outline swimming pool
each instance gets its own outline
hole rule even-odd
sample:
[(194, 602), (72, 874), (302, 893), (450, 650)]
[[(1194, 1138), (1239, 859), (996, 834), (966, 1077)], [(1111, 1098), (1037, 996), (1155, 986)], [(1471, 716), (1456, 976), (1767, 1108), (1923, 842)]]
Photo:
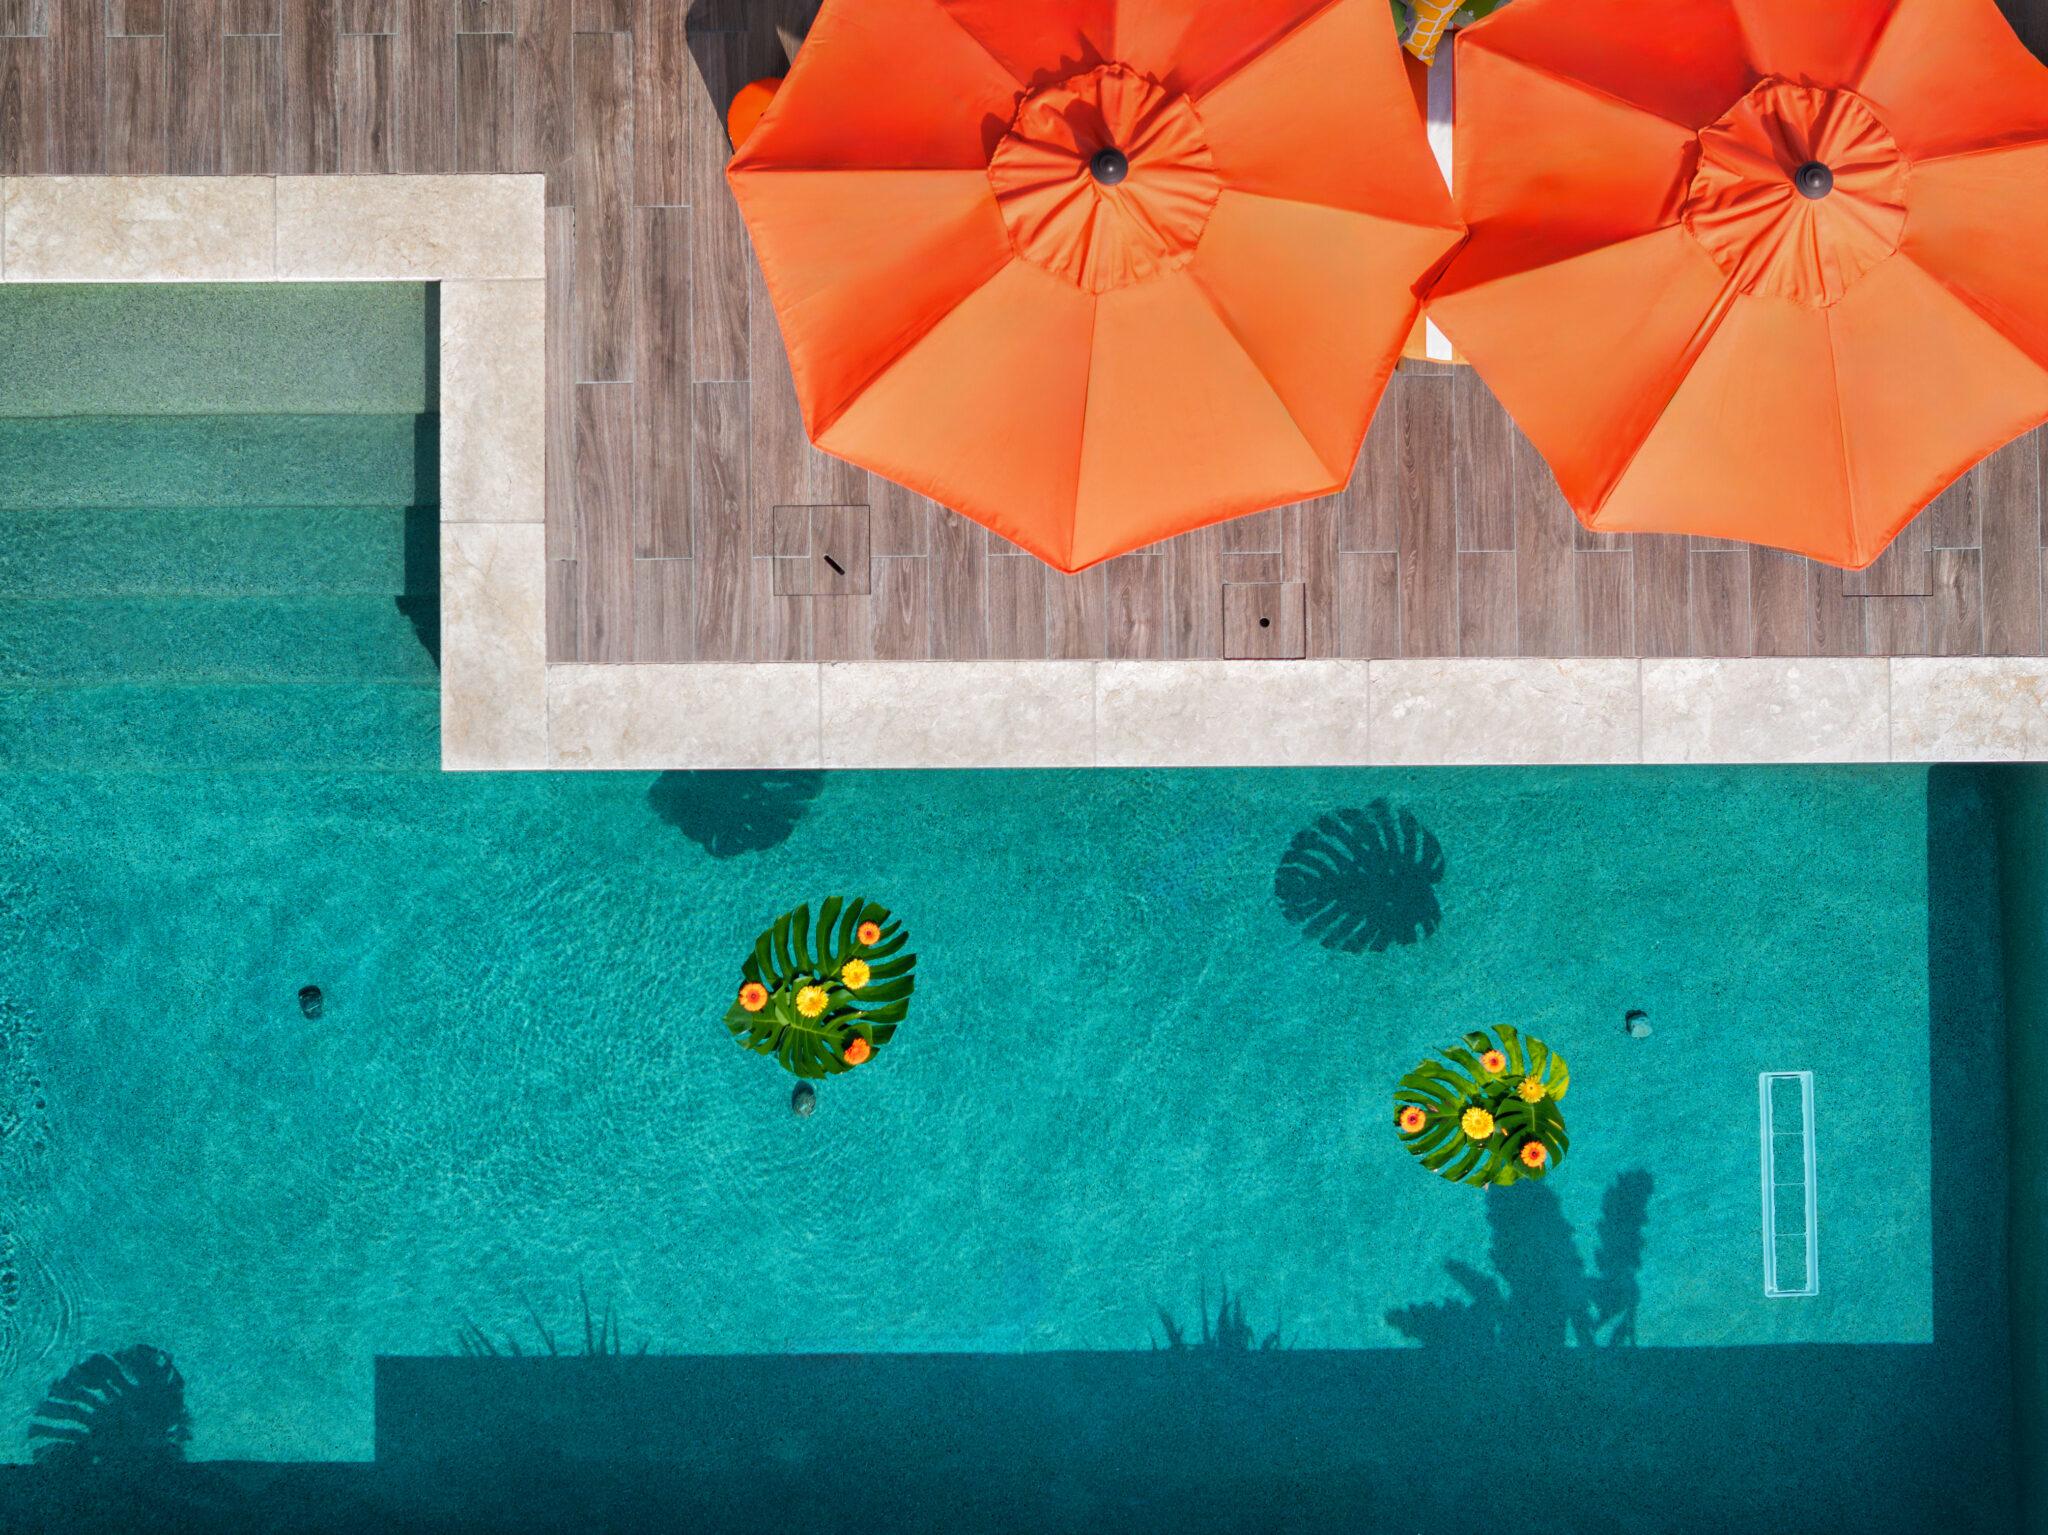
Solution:
[[(36, 500), (0, 513), (0, 1252), (0, 1422), (26, 1425), (53, 1378), (88, 1352), (154, 1343), (184, 1374), (195, 1461), (469, 1463), (545, 1419), (579, 1465), (603, 1456), (563, 1423), (590, 1378), (491, 1374), (509, 1361), (461, 1359), (461, 1336), (582, 1347), (579, 1283), (631, 1353), (606, 1380), (612, 1438), (752, 1447), (691, 1468), (705, 1521), (749, 1527), (769, 1487), (802, 1487), (825, 1526), (1014, 1527), (964, 1490), (1031, 1472), (1046, 1525), (1204, 1527), (1214, 1498), (1258, 1496), (1306, 1529), (1449, 1518), (1526, 1476), (1525, 1528), (1640, 1528), (1641, 1488), (1684, 1486), (1660, 1529), (1999, 1529), (2013, 1518), (2006, 1250), (2005, 1031), (1997, 779), (1957, 769), (445, 776), (435, 771), (429, 293), (368, 289), (66, 293), (74, 333), (155, 358), (90, 368), (93, 398), (0, 396), (0, 460)], [(859, 891), (895, 907), (922, 957), (911, 1019), (874, 1066), (822, 1085), (814, 1116), (790, 1113), (790, 1080), (719, 1025), (754, 933), (797, 902)], [(1413, 1167), (1389, 1124), (1393, 1082), (1435, 1045), (1502, 1021), (1542, 1035), (1571, 1060), (1573, 1151), (1548, 1182), (1481, 1195)], [(1758, 1073), (1814, 1073), (1821, 1293), (1765, 1298), (1759, 1189)], [(1415, 828), (1390, 854), (1337, 852), (1330, 898), (1356, 918), (1326, 947), (1275, 889), (1291, 846), (1376, 809)], [(165, 416), (164, 346), (186, 345), (231, 317), (267, 344), (210, 358), (204, 416)], [(831, 1502), (845, 1429), (787, 1421), (789, 1402), (888, 1407), (858, 1481), (879, 1504)], [(1210, 1404), (1214, 1454), (1167, 1466), (1145, 1435), (1191, 1399)], [(318, 387), (296, 372), (306, 336), (362, 338)], [(1224, 1287), (1242, 1310), (1180, 1378), (1168, 1343), (1214, 1335)], [(1073, 1434), (1044, 1478), (1028, 1429)], [(1515, 1438), (1481, 1454), (1469, 1433), (1505, 1423)]]

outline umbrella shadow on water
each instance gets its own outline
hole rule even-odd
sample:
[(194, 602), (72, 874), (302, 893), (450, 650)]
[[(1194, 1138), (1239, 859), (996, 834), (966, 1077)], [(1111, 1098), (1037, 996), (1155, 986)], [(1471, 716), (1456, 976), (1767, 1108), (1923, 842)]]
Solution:
[(1648, 1171), (1632, 1170), (1619, 1175), (1603, 1197), (1592, 1272), (1587, 1271), (1556, 1194), (1542, 1182), (1485, 1190), (1487, 1220), (1492, 1236), (1487, 1257), (1493, 1273), (1452, 1258), (1444, 1266), (1465, 1297), (1398, 1308), (1387, 1312), (1386, 1322), (1405, 1336), (1427, 1347), (1478, 1353), (1498, 1349), (1536, 1350), (1566, 1347), (1627, 1347), (1635, 1343), (1644, 1229), (1653, 1182)]
[(648, 803), (658, 816), (713, 856), (721, 859), (772, 849), (788, 839), (822, 789), (823, 774), (809, 771), (779, 772), (674, 771), (661, 774), (648, 790)]
[(1395, 812), (1383, 798), (1362, 810), (1346, 808), (1325, 815), (1294, 836), (1275, 873), (1274, 892), (1286, 919), (1324, 947), (1346, 953), (1383, 952), (1394, 944), (1412, 945), (1439, 930), (1442, 913), (1434, 890), (1446, 871), (1445, 855), (1435, 835), (1420, 825), (1410, 810)]

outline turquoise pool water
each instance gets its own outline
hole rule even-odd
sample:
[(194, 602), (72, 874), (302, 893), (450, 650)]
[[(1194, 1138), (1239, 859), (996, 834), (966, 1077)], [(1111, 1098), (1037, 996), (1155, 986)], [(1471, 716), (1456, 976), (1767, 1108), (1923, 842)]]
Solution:
[[(106, 398), (0, 397), (0, 460), (36, 498), (0, 513), (0, 1454), (27, 1460), (26, 1424), (52, 1379), (89, 1351), (158, 1344), (185, 1376), (195, 1460), (362, 1461), (382, 1452), (374, 1358), (455, 1355), (464, 1325), (534, 1348), (539, 1320), (581, 1346), (580, 1281), (631, 1352), (758, 1359), (946, 1352), (996, 1363), (1061, 1351), (1141, 1352), (1201, 1330), (1227, 1284), (1251, 1333), (1305, 1361), (1431, 1354), (1496, 1406), (1523, 1384), (1551, 1494), (1599, 1507), (1603, 1426), (1557, 1372), (1598, 1352), (1660, 1362), (1622, 1385), (1640, 1444), (1690, 1444), (1719, 1529), (1997, 1527), (2010, 1515), (2004, 1375), (2004, 1109), (1993, 820), (1983, 785), (1904, 770), (441, 776), (435, 769), (430, 413), (418, 351), (430, 305), (418, 289), (353, 289), (244, 319), (278, 344), (210, 353), (206, 418), (150, 418), (163, 360), (91, 372), (143, 382)], [(783, 909), (837, 892), (865, 892), (899, 911), (922, 959), (911, 1019), (874, 1065), (823, 1085), (814, 1117), (790, 1113), (790, 1079), (732, 1043), (719, 1022), (754, 934)], [(1546, 1184), (1481, 1196), (1412, 1166), (1389, 1125), (1392, 1083), (1435, 1044), (1500, 1021), (1543, 1036), (1571, 1061), (1571, 1156)], [(1758, 1072), (1816, 1075), (1821, 1294), (1765, 1299), (1760, 1226)], [(1373, 918), (1348, 948), (1320, 944), (1275, 889), (1289, 847), (1327, 815), (1383, 804), (1441, 851), (1360, 862), (1337, 899)], [(1765, 1416), (1817, 1457), (1812, 1477), (1706, 1469), (1721, 1420)], [(109, 291), (65, 300), (117, 351), (122, 304), (153, 346), (178, 295)], [(275, 374), (331, 326), (372, 353), (272, 401)], [(1848, 1475), (1882, 1497), (1870, 1522), (1782, 1524)], [(1434, 1506), (1396, 1459), (1373, 1492), (1328, 1488), (1354, 1515)], [(1362, 1377), (1300, 1398), (1389, 1423), (1402, 1403)], [(0, 291), (0, 338), (24, 328), (19, 289)], [(1926, 1391), (1918, 1371), (1961, 1388), (1981, 1419)], [(1892, 1452), (1894, 1432), (1940, 1448), (1918, 1466)], [(771, 1434), (776, 1465), (813, 1464)], [(1877, 1358), (1876, 1382), (1829, 1373)]]

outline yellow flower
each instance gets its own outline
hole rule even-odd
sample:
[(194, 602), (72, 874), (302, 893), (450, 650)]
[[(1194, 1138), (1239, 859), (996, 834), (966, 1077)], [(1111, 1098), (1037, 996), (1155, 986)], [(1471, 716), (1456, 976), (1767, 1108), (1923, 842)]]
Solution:
[(847, 962), (842, 968), (840, 975), (842, 982), (851, 990), (859, 990), (867, 985), (871, 977), (870, 967), (865, 961), (854, 959)]
[(1485, 1140), (1494, 1132), (1495, 1123), (1493, 1115), (1485, 1109), (1476, 1106), (1466, 1109), (1460, 1121), (1463, 1132), (1470, 1138), (1477, 1140)]
[(1516, 1090), (1519, 1097), (1530, 1104), (1537, 1103), (1547, 1096), (1547, 1085), (1534, 1077), (1525, 1077)]
[(829, 994), (823, 986), (813, 984), (802, 987), (796, 994), (796, 1007), (801, 1016), (812, 1019), (819, 1017), (825, 1012), (829, 1003)]

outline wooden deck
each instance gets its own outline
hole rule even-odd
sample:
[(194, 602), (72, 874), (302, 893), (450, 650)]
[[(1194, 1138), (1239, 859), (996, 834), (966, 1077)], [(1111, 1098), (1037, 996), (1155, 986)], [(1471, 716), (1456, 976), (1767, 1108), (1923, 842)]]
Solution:
[[(549, 647), (554, 660), (632, 661), (1280, 656), (2043, 654), (2045, 435), (2009, 447), (1953, 488), (1872, 571), (1850, 576), (1795, 558), (1712, 541), (1587, 535), (1565, 507), (1545, 466), (1469, 372), (1410, 368), (1396, 378), (1348, 494), (1206, 530), (1071, 578), (1057, 575), (961, 518), (808, 447), (777, 332), (723, 175), (722, 105), (747, 78), (780, 71), (816, 0), (0, 0), (0, 174), (542, 172), (549, 178)], [(2048, 0), (2005, 0), (2031, 45), (2048, 48)]]

